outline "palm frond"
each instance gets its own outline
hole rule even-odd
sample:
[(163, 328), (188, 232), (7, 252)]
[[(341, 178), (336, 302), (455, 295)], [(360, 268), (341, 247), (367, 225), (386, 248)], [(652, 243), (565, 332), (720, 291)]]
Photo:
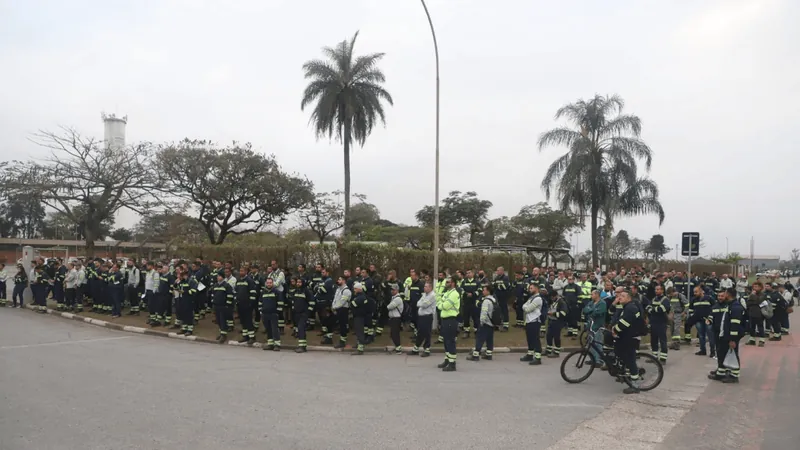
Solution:
[(539, 150), (541, 151), (545, 148), (551, 146), (561, 146), (572, 147), (575, 142), (583, 138), (581, 134), (575, 131), (565, 127), (561, 127), (542, 133), (539, 137), (537, 143)]
[(631, 134), (636, 137), (640, 136), (641, 132), (641, 121), (639, 117), (634, 115), (620, 115), (606, 122), (603, 132), (605, 137), (620, 136), (620, 135)]
[(618, 149), (629, 154), (636, 159), (644, 159), (646, 170), (650, 170), (652, 163), (652, 151), (648, 145), (644, 143), (641, 139), (629, 137), (618, 136), (609, 139), (609, 149)]

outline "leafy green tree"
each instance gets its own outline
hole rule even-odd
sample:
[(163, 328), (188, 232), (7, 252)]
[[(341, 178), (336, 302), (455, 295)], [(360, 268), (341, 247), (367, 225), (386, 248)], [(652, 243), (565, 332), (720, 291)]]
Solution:
[(110, 237), (117, 241), (124, 242), (128, 242), (133, 240), (134, 233), (132, 229), (122, 228), (117, 228), (111, 232)]
[(241, 145), (235, 142), (231, 146), (221, 147), (206, 141), (185, 139), (181, 142), (163, 147), (158, 154), (157, 167), (166, 187), (172, 195), (192, 206), (197, 212), (197, 219), (204, 228), (211, 244), (222, 244), (229, 235), (237, 235), (261, 231), (267, 225), (280, 223), (314, 199), (312, 183), (306, 179), (283, 171), (272, 155), (268, 156), (253, 150), (249, 143)]
[(654, 234), (651, 238), (646, 248), (645, 253), (652, 256), (653, 260), (657, 262), (666, 254), (669, 252), (669, 248), (665, 245), (663, 236), (659, 234)]
[[(87, 221), (86, 206), (78, 205), (73, 208), (73, 217), (77, 219), (77, 223), (71, 218), (64, 213), (57, 211), (47, 215), (42, 230), (42, 237), (46, 239), (84, 240), (86, 235), (85, 230)], [(115, 218), (110, 216), (95, 226), (93, 231), (96, 240), (102, 240), (109, 236), (115, 223)]]
[(314, 199), (305, 208), (301, 209), (298, 213), (300, 220), (304, 226), (314, 232), (319, 242), (322, 243), (330, 236), (344, 226), (344, 215), (341, 206), (337, 200), (336, 193), (321, 192), (316, 194)]
[(628, 257), (632, 250), (632, 242), (627, 231), (625, 230), (620, 230), (617, 235), (610, 239), (610, 247), (611, 251), (610, 255), (613, 260), (618, 261), (622, 260)]
[[(469, 236), (469, 242), (473, 245), (478, 243), (478, 233), (482, 232), (488, 218), (489, 209), (493, 206), (491, 201), (479, 199), (474, 191), (463, 192), (457, 191), (452, 191), (442, 201), (440, 208), (440, 227), (447, 229), (465, 226)], [(427, 205), (416, 213), (416, 220), (424, 227), (433, 228), (435, 211), (433, 206)]]
[(7, 196), (0, 205), (0, 236), (5, 237), (19, 237), (25, 239), (31, 239), (37, 237), (42, 233), (45, 222), (46, 213), (43, 203), (37, 198), (35, 194), (27, 193), (18, 193), (17, 195)]
[(555, 195), (561, 210), (574, 210), (583, 217), (587, 211), (591, 220), (592, 242), (592, 265), (598, 266), (598, 218), (602, 208), (618, 191), (608, 183), (612, 180), (624, 180), (631, 185), (637, 177), (637, 161), (644, 160), (646, 170), (651, 169), (652, 151), (641, 139), (641, 120), (635, 115), (622, 114), (624, 103), (620, 96), (596, 96), (589, 100), (580, 100), (562, 107), (556, 112), (555, 119), (567, 119), (572, 127), (563, 126), (543, 133), (538, 140), (539, 151), (552, 146), (567, 148), (567, 152), (553, 162), (549, 167), (541, 184), (547, 198)]
[(93, 255), (95, 240), (100, 238), (102, 224), (123, 208), (142, 214), (160, 204), (155, 194), (162, 193), (162, 185), (153, 166), (153, 147), (148, 142), (126, 147), (107, 146), (104, 142), (81, 136), (77, 131), (66, 128), (59, 133), (41, 132), (34, 136), (35, 142), (51, 150), (50, 155), (41, 160), (14, 161), (7, 166), (2, 175), (2, 184), (10, 195), (34, 195), (47, 207), (63, 214), (75, 225), (80, 226), (86, 245), (87, 256)]
[(163, 212), (146, 215), (142, 217), (140, 221), (133, 229), (135, 240), (141, 244), (152, 242), (164, 243), (168, 247), (175, 243), (180, 242), (193, 244), (208, 243), (208, 237), (205, 229), (198, 219), (179, 212)]
[(376, 53), (360, 56), (354, 56), (354, 46), (358, 32), (351, 39), (342, 41), (334, 47), (325, 47), (321, 50), (326, 59), (316, 59), (308, 61), (303, 65), (304, 76), (309, 82), (302, 96), (301, 111), (313, 104), (310, 121), (318, 138), (326, 137), (330, 139), (334, 138), (343, 144), (344, 156), (344, 215), (345, 219), (344, 235), (349, 236), (350, 192), (351, 177), (350, 158), (350, 149), (354, 142), (362, 146), (378, 122), (385, 124), (384, 101), (392, 106), (393, 100), (389, 92), (384, 89), (385, 77), (378, 65), (385, 53)]

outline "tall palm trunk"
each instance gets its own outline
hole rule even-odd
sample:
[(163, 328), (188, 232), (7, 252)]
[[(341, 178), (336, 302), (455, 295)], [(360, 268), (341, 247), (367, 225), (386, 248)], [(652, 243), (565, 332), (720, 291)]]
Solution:
[(611, 242), (613, 230), (613, 223), (608, 219), (609, 215), (606, 215), (606, 219), (603, 230), (604, 232), (603, 240), (604, 246), (603, 252), (604, 254), (604, 261), (608, 268), (610, 267), (611, 255)]
[(591, 269), (599, 266), (598, 261), (598, 230), (597, 232), (598, 224), (598, 208), (595, 201), (591, 206), (591, 228), (592, 250), (592, 262), (593, 266)]
[(350, 185), (351, 181), (350, 162), (350, 135), (351, 137), (349, 122), (348, 120), (344, 126), (345, 131), (344, 138), (344, 175), (345, 179), (344, 192), (344, 220), (343, 235), (346, 240), (349, 236), (350, 224), (349, 220), (350, 204)]

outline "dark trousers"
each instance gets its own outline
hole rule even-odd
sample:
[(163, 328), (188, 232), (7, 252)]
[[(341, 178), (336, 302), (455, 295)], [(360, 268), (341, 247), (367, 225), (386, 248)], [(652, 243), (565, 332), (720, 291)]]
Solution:
[(763, 317), (749, 317), (749, 335), (751, 341), (755, 341), (756, 336), (757, 338), (765, 338), (764, 321)]
[[(18, 306), (23, 306), (23, 297), (26, 286), (25, 284), (15, 284), (12, 294), (12, 299), (15, 306), (20, 305)], [(19, 298), (19, 303), (17, 303), (17, 298)]]
[(492, 355), (494, 347), (494, 327), (491, 325), (481, 324), (476, 333), (476, 337), (475, 352), (480, 353), (485, 342), (486, 348), (486, 356)]
[[(717, 376), (721, 376), (730, 375), (731, 377), (738, 378), (740, 374), (740, 369), (729, 369), (724, 366), (724, 361), (730, 348), (731, 339), (718, 339), (717, 344), (717, 362), (718, 360)], [(738, 363), (741, 364), (739, 357), (739, 340), (733, 340), (736, 344), (734, 351)]]
[(461, 312), (460, 319), (463, 326), (464, 331), (470, 331), (470, 325), (472, 322), (472, 326), (475, 330), (477, 332), (479, 328), (479, 323), (474, 322), (474, 316), (475, 302), (474, 298), (465, 296), (461, 304)]
[(139, 296), (135, 287), (131, 285), (125, 286), (126, 298), (127, 302), (130, 306), (130, 310), (135, 312), (139, 310), (140, 302)]
[(356, 335), (357, 341), (357, 351), (364, 351), (365, 341), (365, 316), (353, 316), (353, 325), (354, 331)]
[(523, 327), (525, 326), (525, 314), (522, 308), (525, 302), (524, 297), (517, 297), (515, 304), (515, 308), (516, 320), (515, 325)]
[(528, 355), (534, 356), (537, 359), (541, 358), (542, 349), (541, 345), (540, 336), (541, 323), (537, 321), (533, 322), (529, 322), (525, 324), (526, 339), (528, 348)]
[(215, 317), (219, 330), (220, 335), (227, 335), (228, 331), (226, 319), (228, 314), (228, 306), (223, 304), (215, 304), (214, 307)]
[(788, 319), (788, 312), (785, 310), (775, 309), (773, 317), (771, 319), (771, 325), (773, 337), (780, 337), (782, 333), (783, 325), (785, 320)]
[(156, 294), (152, 291), (146, 291), (146, 300), (148, 307), (149, 316), (151, 320), (159, 320), (160, 322), (161, 316), (160, 318), (162, 308), (161, 305), (161, 294)]
[(76, 288), (67, 288), (65, 291), (65, 298), (66, 306), (69, 307), (75, 307), (76, 292)]
[(784, 314), (781, 326), (782, 326), (782, 333), (784, 334), (788, 334), (790, 329), (789, 314), (787, 310), (786, 314)]
[(47, 292), (45, 286), (41, 285), (32, 285), (31, 287), (33, 299), (35, 305), (40, 307), (46, 307), (46, 298)]
[(65, 301), (64, 288), (60, 282), (56, 282), (53, 287), (53, 297), (57, 304), (63, 306)]
[(416, 335), (415, 347), (416, 349), (421, 348), (430, 353), (432, 327), (433, 323), (433, 315), (417, 316), (417, 322), (419, 326), (417, 336)]
[(267, 335), (267, 344), (277, 345), (281, 344), (280, 340), (279, 325), (279, 316), (277, 311), (268, 313), (262, 310), (262, 318), (265, 328)]
[(184, 295), (177, 300), (178, 306), (177, 315), (177, 319), (180, 320), (185, 330), (186, 329), (193, 330), (194, 320), (194, 296)]
[(548, 354), (552, 353), (556, 355), (559, 355), (561, 351), (561, 331), (565, 325), (564, 321), (549, 319), (546, 337), (546, 353)]
[[(381, 312), (379, 312), (376, 330), (376, 334), (380, 335), (389, 322), (388, 309), (386, 309), (385, 301), (380, 304), (378, 310)], [(398, 321), (398, 327), (400, 322)]]
[(567, 322), (568, 334), (572, 335), (577, 334), (578, 330), (578, 326), (580, 318), (581, 312), (581, 305), (576, 299), (568, 304), (568, 313)]
[(393, 344), (396, 349), (401, 347), (400, 332), (400, 327), (401, 317), (392, 317), (387, 320), (389, 320), (390, 333)]
[(253, 306), (250, 300), (240, 301), (237, 305), (237, 307), (240, 323), (242, 327), (242, 337), (255, 338), (255, 332), (253, 324)]
[(124, 294), (121, 289), (114, 289), (110, 294), (111, 300), (112, 302), (111, 307), (111, 311), (112, 315), (121, 315), (122, 303)]
[(507, 329), (509, 326), (509, 314), (508, 301), (508, 297), (503, 298), (497, 298), (500, 309), (503, 323), (502, 326)]
[(0, 300), (6, 300), (7, 298), (7, 284), (5, 281), (1, 281), (0, 284)]
[(650, 332), (651, 342), (651, 348), (653, 355), (662, 361), (666, 361), (668, 352), (667, 343), (667, 323), (653, 323), (651, 320), (651, 328)]
[(172, 315), (173, 309), (173, 303), (174, 297), (171, 292), (166, 294), (162, 298), (161, 308), (163, 313), (161, 314), (164, 318), (165, 323), (171, 322)]
[(418, 321), (418, 309), (417, 305), (418, 301), (411, 301), (409, 305), (410, 311), (410, 325), (411, 329), (416, 331), (419, 326)]
[(636, 363), (636, 351), (635, 342), (632, 337), (617, 338), (614, 344), (614, 350), (616, 354), (624, 364), (626, 369), (626, 373), (630, 374), (632, 379), (638, 379), (639, 372)]
[(440, 332), (444, 339), (445, 358), (450, 363), (455, 363), (457, 358), (456, 343), (456, 339), (458, 331), (458, 323), (456, 317), (448, 317), (446, 318), (442, 318), (441, 323), (441, 332)]
[(295, 314), (294, 320), (297, 330), (297, 338), (299, 347), (307, 347), (307, 342), (306, 331), (308, 316), (308, 312), (299, 312)]
[(348, 333), (349, 318), (348, 314), (349, 312), (348, 308), (342, 307), (337, 310), (336, 313), (337, 318), (340, 337), (340, 342), (346, 342), (347, 337)]

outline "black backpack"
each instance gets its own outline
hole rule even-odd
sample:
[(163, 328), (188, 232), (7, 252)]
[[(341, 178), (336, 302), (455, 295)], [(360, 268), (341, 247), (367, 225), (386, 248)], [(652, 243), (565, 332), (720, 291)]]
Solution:
[(492, 309), (491, 318), (490, 318), (492, 325), (497, 326), (502, 326), (503, 322), (502, 312), (501, 312), (497, 302), (495, 299), (489, 299), (492, 303), (493, 308)]

